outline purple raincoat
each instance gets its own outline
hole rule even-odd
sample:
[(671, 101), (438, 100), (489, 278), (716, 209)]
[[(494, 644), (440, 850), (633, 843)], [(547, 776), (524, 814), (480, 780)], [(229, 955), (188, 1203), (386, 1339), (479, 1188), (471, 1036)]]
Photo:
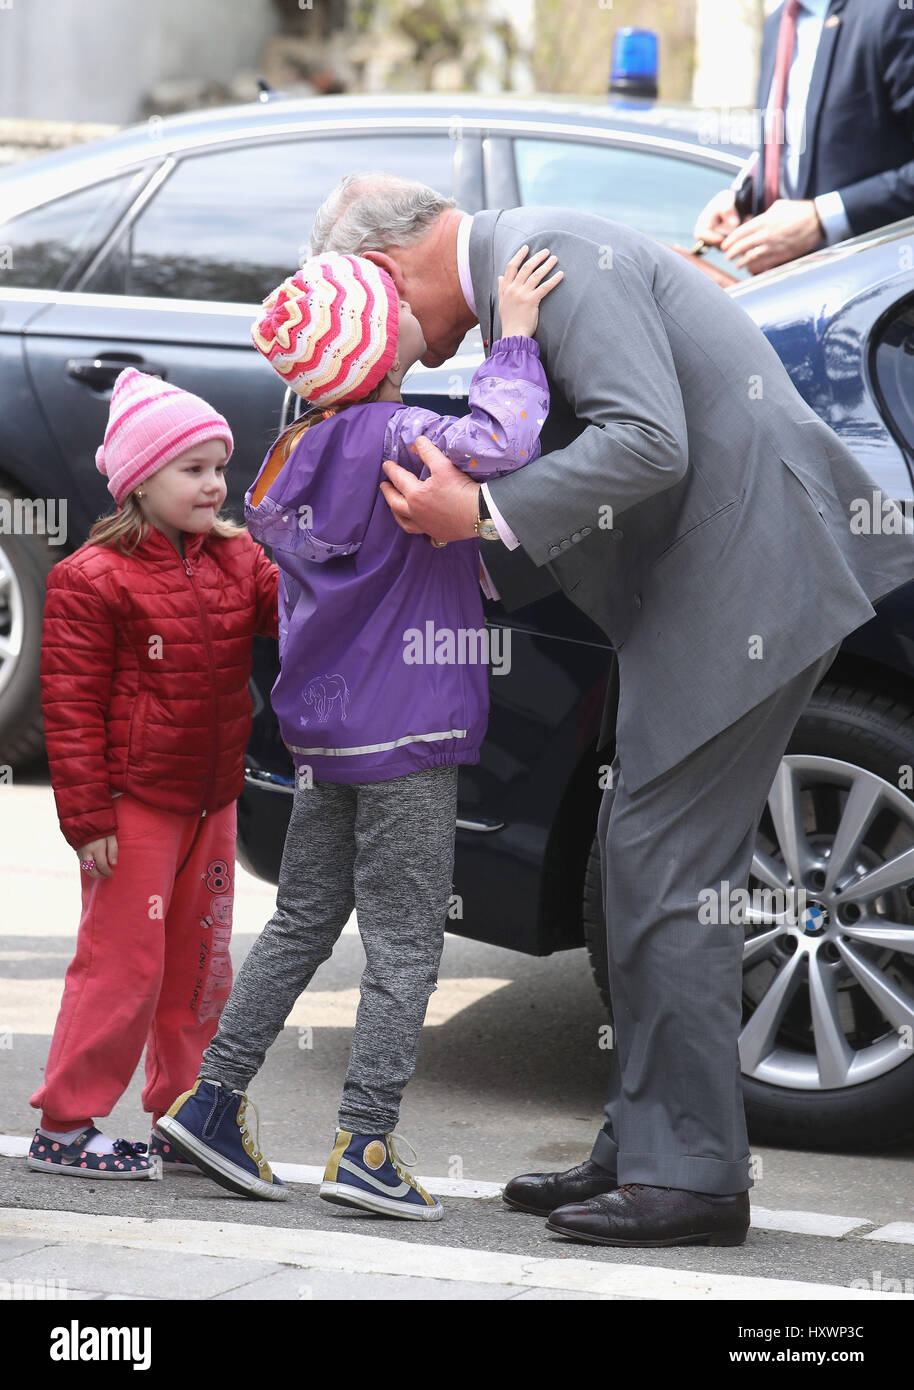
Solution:
[(549, 408), (548, 389), (535, 340), (519, 336), (499, 339), (471, 382), (467, 417), (442, 417), (420, 408), (388, 402), (349, 406), (305, 431), (255, 507), (250, 499), (274, 456), (275, 444), (244, 500), (249, 532), (272, 549), (279, 568), (279, 641), (281, 670), (271, 694), (282, 737), (299, 773), (309, 768), (313, 781), (372, 783), (428, 768), (477, 761), (488, 717), (488, 638), (479, 586), (479, 545), (475, 538), (435, 548), (426, 535), (410, 536), (397, 524), (380, 491), (383, 460), (392, 458), (421, 478), (428, 475), (414, 445), (422, 433), (476, 480), (483, 481), (521, 466), (539, 455), (539, 432)]

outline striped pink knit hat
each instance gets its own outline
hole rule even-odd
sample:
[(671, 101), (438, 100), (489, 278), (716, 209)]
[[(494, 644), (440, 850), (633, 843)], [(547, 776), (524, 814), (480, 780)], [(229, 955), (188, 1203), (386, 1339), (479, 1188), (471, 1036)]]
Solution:
[(399, 323), (399, 297), (393, 281), (385, 270), (361, 256), (328, 253), (308, 259), (297, 273), (285, 280), (263, 303), (263, 311), (250, 329), (254, 344), (293, 390), (312, 404), (323, 406), (356, 402), (369, 394), (385, 375), (396, 357)]
[(96, 466), (108, 480), (108, 490), (119, 505), (133, 489), (168, 463), (194, 446), (215, 438), (225, 441), (229, 458), (233, 450), (233, 438), (227, 420), (200, 397), (133, 368), (127, 368), (120, 373), (114, 384), (104, 442), (96, 452)]

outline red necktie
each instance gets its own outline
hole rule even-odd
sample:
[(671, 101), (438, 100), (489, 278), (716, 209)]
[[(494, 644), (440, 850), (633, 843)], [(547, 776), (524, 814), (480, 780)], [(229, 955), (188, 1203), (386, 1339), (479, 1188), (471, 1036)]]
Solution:
[(784, 112), (789, 72), (792, 64), (796, 39), (797, 18), (801, 5), (800, 0), (786, 0), (780, 23), (776, 61), (766, 119), (764, 196), (765, 210), (780, 197), (780, 165), (785, 135), (785, 119)]

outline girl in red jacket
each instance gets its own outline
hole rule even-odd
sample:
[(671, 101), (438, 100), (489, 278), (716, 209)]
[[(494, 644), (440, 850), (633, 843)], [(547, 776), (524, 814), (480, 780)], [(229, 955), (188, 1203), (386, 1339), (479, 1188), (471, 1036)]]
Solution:
[[(69, 967), (43, 1082), (29, 1103), (43, 1112), (29, 1154), (29, 1166), (44, 1172), (98, 1178), (149, 1178), (161, 1171), (157, 1158), (181, 1166), (154, 1126), (175, 1095), (191, 1087), (232, 984), (228, 945), (231, 927), (237, 797), (243, 784), (243, 753), (251, 725), (249, 682), (253, 633), (277, 636), (277, 570), (246, 530), (218, 516), (226, 494), (224, 471), (234, 443), (227, 421), (202, 399), (130, 368), (115, 382), (105, 439), (95, 458), (119, 510), (94, 524), (88, 542), (55, 566), (48, 577), (42, 646), (41, 685), (47, 750), (61, 831), (81, 861), (82, 910), (75, 955)], [(129, 1083), (146, 1044), (146, 1081), (141, 1100), (153, 1124), (150, 1147), (101, 1134), (92, 1118), (109, 1114)]]

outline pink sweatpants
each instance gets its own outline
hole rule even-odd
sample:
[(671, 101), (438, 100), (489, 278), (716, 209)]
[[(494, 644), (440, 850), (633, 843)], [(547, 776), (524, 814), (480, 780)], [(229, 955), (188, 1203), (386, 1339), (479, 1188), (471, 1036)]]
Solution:
[(201, 1056), (213, 1035), (233, 981), (229, 951), (233, 905), (236, 803), (202, 816), (168, 813), (124, 794), (116, 798), (118, 862), (111, 877), (97, 880), (82, 873), (82, 910), (75, 955), (69, 967), (42, 1085), (29, 1102), (42, 1110), (42, 1126), (61, 1132), (108, 1114), (128, 1086), (146, 1044), (146, 1081), (141, 1102), (155, 1121), (196, 1079)]

